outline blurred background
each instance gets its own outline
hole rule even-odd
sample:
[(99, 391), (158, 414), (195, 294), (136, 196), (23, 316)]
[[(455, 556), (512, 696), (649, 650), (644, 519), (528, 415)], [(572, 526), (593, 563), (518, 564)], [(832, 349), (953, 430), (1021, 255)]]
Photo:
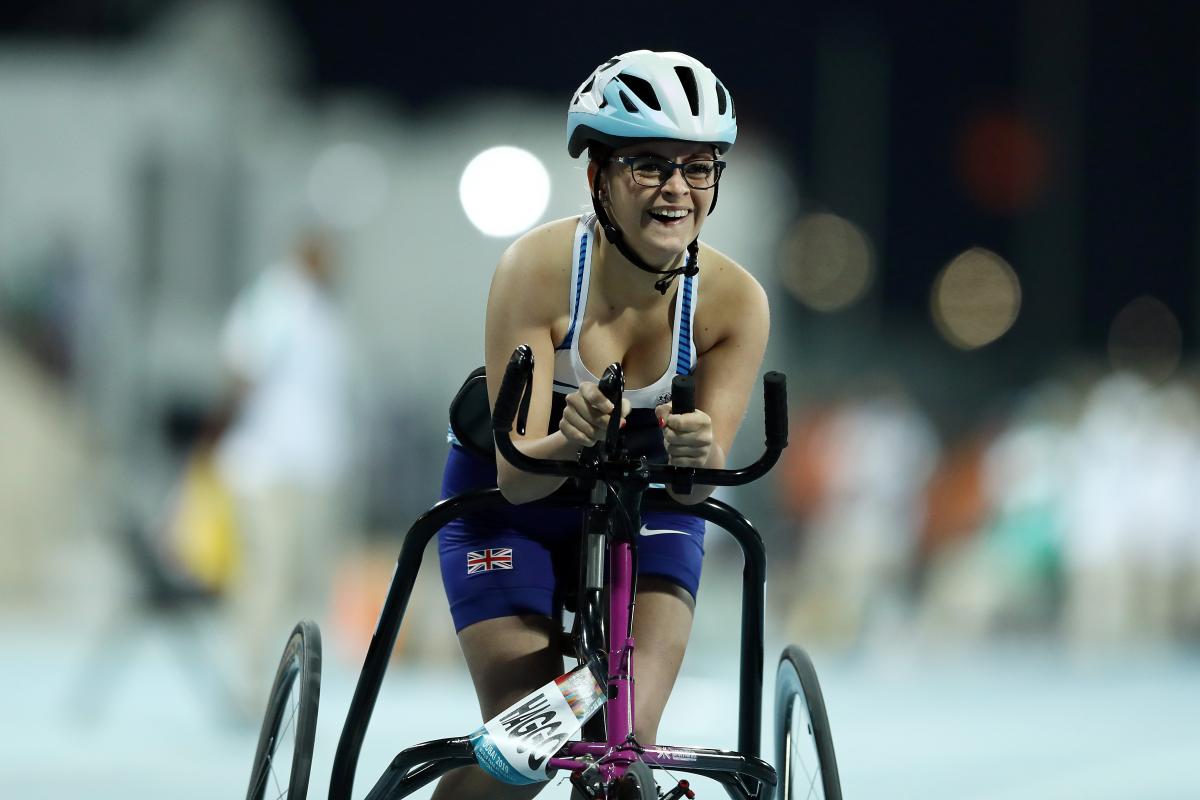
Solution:
[[(757, 485), (726, 496), (758, 525), (769, 549), (767, 693), (779, 647), (792, 640), (811, 650), (824, 682), (847, 797), (1200, 797), (1200, 492), (1200, 329), (1200, 15), (1193, 3), (1024, 2), (904, 6), (868, 0), (829, 7), (731, 8), (701, 1), (673, 11), (536, 6), (447, 10), (427, 5), (374, 9), (330, 2), (43, 1), (0, 8), (0, 710), (0, 795), (16, 797), (233, 797), (243, 793), (258, 726), (254, 682), (267, 680), (294, 618), (321, 620), (327, 670), (312, 797), (322, 795), (336, 739), (405, 529), (438, 495), (449, 399), (482, 356), (483, 310), (492, 269), (507, 244), (532, 226), (586, 209), (584, 165), (565, 156), (563, 115), (572, 91), (607, 57), (631, 49), (684, 50), (710, 65), (736, 99), (740, 133), (705, 240), (749, 268), (769, 292), (774, 325), (765, 366), (789, 374), (793, 436), (780, 467)], [(364, 753), (361, 794), (393, 753), (420, 739), (464, 733), (479, 722), (433, 563), (426, 563)], [(711, 530), (695, 634), (677, 694), (716, 698), (703, 715), (679, 701), (668, 707), (663, 739), (732, 748), (740, 553), (720, 531)], [(733, 460), (752, 459), (761, 443), (761, 410), (752, 406)], [(262, 553), (246, 544), (247, 510), (284, 537)]]

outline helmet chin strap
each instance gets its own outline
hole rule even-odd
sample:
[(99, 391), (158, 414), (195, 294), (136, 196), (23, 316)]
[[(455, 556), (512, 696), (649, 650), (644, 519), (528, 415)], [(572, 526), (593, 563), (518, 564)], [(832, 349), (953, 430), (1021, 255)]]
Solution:
[(660, 277), (653, 286), (664, 296), (676, 276), (681, 274), (688, 278), (698, 274), (698, 238), (693, 240), (687, 247), (688, 256), (683, 266), (665, 270), (655, 268), (645, 262), (626, 241), (623, 233), (610, 218), (598, 199), (600, 188), (600, 173), (598, 169), (594, 178), (591, 198), (594, 211), (607, 240), (617, 248), (619, 252), (637, 268)]

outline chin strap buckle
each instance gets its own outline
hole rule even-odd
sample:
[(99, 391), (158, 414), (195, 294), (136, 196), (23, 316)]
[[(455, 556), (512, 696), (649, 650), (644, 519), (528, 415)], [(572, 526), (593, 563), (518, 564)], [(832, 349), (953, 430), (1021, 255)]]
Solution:
[(654, 287), (660, 294), (665, 295), (672, 282), (679, 273), (679, 271), (672, 271), (671, 273), (655, 282)]
[(688, 247), (688, 255), (683, 266), (666, 272), (654, 285), (659, 292), (664, 295), (676, 276), (681, 274), (687, 277), (692, 277), (698, 274), (699, 270), (698, 263), (698, 243), (694, 240)]

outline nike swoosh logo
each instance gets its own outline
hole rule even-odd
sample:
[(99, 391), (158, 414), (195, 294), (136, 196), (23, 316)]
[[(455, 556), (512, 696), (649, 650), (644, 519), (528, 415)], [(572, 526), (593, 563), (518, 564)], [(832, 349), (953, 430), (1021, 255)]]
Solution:
[(640, 533), (643, 536), (652, 536), (668, 534), (684, 535), (688, 535), (688, 532), (670, 529), (652, 529), (646, 526), (642, 526)]

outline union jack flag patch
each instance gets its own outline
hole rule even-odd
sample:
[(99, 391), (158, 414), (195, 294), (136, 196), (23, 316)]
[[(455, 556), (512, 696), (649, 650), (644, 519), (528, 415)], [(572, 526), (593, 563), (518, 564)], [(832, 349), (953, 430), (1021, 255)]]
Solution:
[(467, 554), (467, 575), (485, 571), (500, 570), (513, 570), (513, 559), (512, 548), (490, 548), (482, 551), (472, 551)]

